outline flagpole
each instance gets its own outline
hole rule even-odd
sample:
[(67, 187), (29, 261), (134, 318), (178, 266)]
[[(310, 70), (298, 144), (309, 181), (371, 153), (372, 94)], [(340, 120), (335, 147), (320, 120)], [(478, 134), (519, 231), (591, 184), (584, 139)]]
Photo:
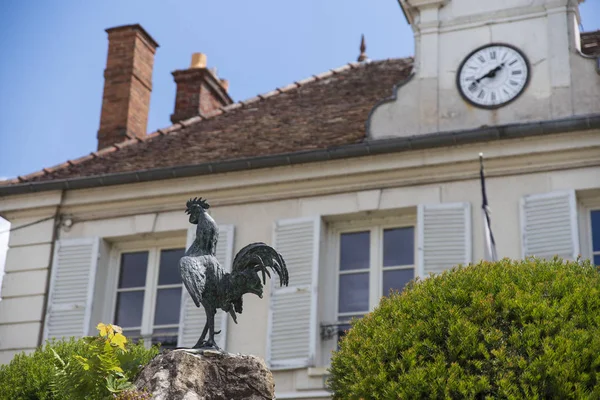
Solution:
[(484, 230), (485, 252), (485, 259), (489, 261), (497, 261), (496, 247), (494, 237), (492, 233), (491, 226), (491, 219), (490, 210), (488, 204), (485, 183), (485, 178), (483, 160), (483, 153), (479, 153), (480, 167), (480, 178), (482, 194), (482, 214), (484, 226)]

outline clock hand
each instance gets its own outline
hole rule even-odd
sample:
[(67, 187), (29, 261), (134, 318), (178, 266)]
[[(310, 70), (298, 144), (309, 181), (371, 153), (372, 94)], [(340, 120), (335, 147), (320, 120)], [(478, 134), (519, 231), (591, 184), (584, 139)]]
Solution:
[(479, 83), (482, 79), (486, 78), (490, 78), (495, 76), (496, 72), (500, 71), (503, 68), (504, 64), (504, 62), (493, 69), (487, 72), (487, 73), (474, 81), (477, 83)]

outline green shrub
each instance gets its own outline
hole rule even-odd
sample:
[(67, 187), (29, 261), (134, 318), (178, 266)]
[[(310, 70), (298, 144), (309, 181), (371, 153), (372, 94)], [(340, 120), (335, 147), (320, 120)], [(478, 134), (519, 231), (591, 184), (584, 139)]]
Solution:
[(411, 282), (401, 294), (395, 293), (383, 299), (374, 311), (355, 323), (341, 342), (339, 350), (333, 356), (329, 384), (334, 393), (334, 399), (418, 399), (422, 398), (449, 399), (537, 399), (600, 398), (600, 274), (589, 262), (564, 262), (558, 259), (547, 261), (536, 259), (513, 261), (506, 259), (498, 262), (459, 267), (430, 278)]
[(34, 352), (28, 355), (24, 353), (20, 353), (14, 356), (10, 363), (6, 365), (0, 365), (0, 399), (38, 400), (54, 399), (51, 392), (50, 384), (55, 372), (55, 357), (51, 349), (54, 349), (59, 356), (64, 359), (69, 359), (75, 354), (83, 354), (85, 350), (85, 343), (82, 339), (76, 340), (72, 338), (70, 340), (60, 341), (55, 340), (47, 341), (45, 346), (39, 348)]
[(158, 352), (156, 345), (149, 349), (145, 348), (142, 341), (132, 345), (120, 332), (120, 328), (115, 326), (99, 324), (98, 328), (100, 332), (98, 336), (60, 341), (56, 340), (49, 341), (30, 355), (22, 353), (15, 356), (9, 365), (0, 366), (0, 398), (24, 400), (67, 399), (99, 399), (112, 398), (132, 387), (131, 383), (141, 367), (149, 362)]

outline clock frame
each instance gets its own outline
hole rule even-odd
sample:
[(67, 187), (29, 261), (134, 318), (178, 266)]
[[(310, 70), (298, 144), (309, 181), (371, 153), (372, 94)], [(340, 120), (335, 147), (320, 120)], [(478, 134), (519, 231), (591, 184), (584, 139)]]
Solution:
[[(506, 43), (494, 42), (478, 47), (465, 56), (458, 68), (456, 75), (456, 82), (457, 88), (462, 98), (468, 103), (476, 107), (489, 110), (501, 108), (509, 104), (519, 98), (528, 87), (532, 72), (531, 70), (531, 66), (527, 57), (520, 49), (515, 46)], [(495, 47), (505, 47), (517, 53), (522, 59), (527, 69), (525, 81), (516, 94), (515, 94), (507, 100), (503, 102), (495, 104), (483, 104), (475, 102), (467, 95), (464, 92), (461, 85), (461, 76), (464, 69), (475, 54), (487, 48), (492, 48)]]

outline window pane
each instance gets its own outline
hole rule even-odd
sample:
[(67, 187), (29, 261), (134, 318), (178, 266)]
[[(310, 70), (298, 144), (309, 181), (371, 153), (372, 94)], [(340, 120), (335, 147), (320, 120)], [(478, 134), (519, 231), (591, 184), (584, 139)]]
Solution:
[(338, 324), (338, 335), (340, 335), (344, 333), (351, 328), (351, 321), (362, 318), (365, 314), (355, 314), (357, 315), (344, 316), (339, 318), (340, 324), (339, 326)]
[(339, 313), (361, 311), (368, 311), (369, 305), (369, 273), (357, 273), (355, 274), (350, 274), (340, 275), (339, 286)]
[(155, 336), (162, 336), (177, 335), (178, 333), (178, 328), (176, 327), (170, 327), (166, 328), (154, 328), (153, 331), (152, 335)]
[(338, 326), (338, 339), (341, 339), (347, 332), (351, 327), (351, 325), (349, 322)]
[(139, 329), (128, 329), (124, 328), (123, 331), (123, 335), (124, 335), (128, 338), (132, 338), (137, 337), (135, 338), (141, 337), (141, 330)]
[(117, 303), (116, 308), (115, 323), (124, 328), (141, 326), (144, 296), (144, 291), (139, 291), (121, 292), (117, 294)]
[(337, 349), (338, 351), (340, 348), (340, 342), (344, 336), (348, 333), (348, 330), (353, 327), (350, 325), (350, 321), (354, 318), (361, 318), (364, 316), (360, 314), (356, 314), (358, 315), (354, 315), (346, 317), (340, 318), (343, 321), (347, 321), (347, 323), (345, 323), (338, 325)]
[(340, 239), (340, 270), (369, 269), (370, 251), (370, 231), (365, 232), (343, 233)]
[(179, 323), (181, 296), (181, 288), (171, 288), (169, 289), (158, 289), (157, 293), (156, 304), (154, 319), (154, 324), (158, 325), (175, 324)]
[(179, 269), (179, 259), (185, 254), (185, 249), (171, 249), (169, 250), (162, 250), (160, 253), (159, 278), (158, 283), (159, 285), (174, 284), (181, 284), (181, 279)]
[(383, 260), (383, 266), (385, 267), (389, 266), (412, 265), (414, 264), (414, 227), (407, 227), (403, 228), (384, 229)]
[(600, 267), (600, 254), (596, 254), (595, 256), (594, 254), (594, 265)]
[(178, 337), (177, 335), (174, 335), (170, 336), (153, 336), (152, 339), (152, 345), (160, 343), (161, 345), (161, 350), (165, 349), (175, 349), (177, 346), (177, 341)]
[(337, 341), (338, 339), (338, 344), (341, 339), (345, 336), (347, 332), (351, 327), (350, 321), (354, 318), (361, 318), (364, 316), (361, 314), (357, 314), (359, 315), (347, 316), (339, 319), (343, 321), (341, 322), (346, 322), (347, 320), (347, 323), (343, 323), (339, 325), (338, 326), (338, 333), (337, 331), (338, 336)]
[(593, 246), (593, 252), (600, 251), (600, 210), (593, 210), (591, 213), (592, 238)]
[(137, 343), (141, 338), (141, 331), (138, 329), (132, 329), (134, 330), (128, 329), (123, 329), (123, 335), (125, 335), (128, 341), (133, 343)]
[(409, 268), (411, 269), (406, 269), (386, 271), (383, 272), (383, 296), (388, 296), (391, 289), (402, 291), (405, 285), (414, 278), (414, 268)]
[(172, 349), (176, 348), (177, 344), (178, 332), (178, 328), (160, 328), (158, 329), (154, 329), (152, 336), (151, 343), (154, 344), (160, 343), (162, 350), (168, 349)]
[(140, 287), (145, 286), (147, 265), (148, 263), (148, 252), (136, 252), (134, 253), (123, 253), (121, 256), (121, 263), (118, 287), (123, 288)]

